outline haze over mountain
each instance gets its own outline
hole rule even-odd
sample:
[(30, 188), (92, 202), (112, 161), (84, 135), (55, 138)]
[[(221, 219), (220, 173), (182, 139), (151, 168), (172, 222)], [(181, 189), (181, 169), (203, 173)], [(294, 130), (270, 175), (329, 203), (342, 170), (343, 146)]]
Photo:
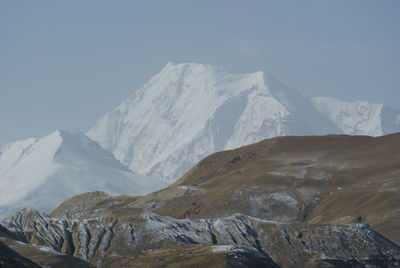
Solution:
[(135, 173), (124, 166), (110, 153), (81, 133), (71, 133), (59, 130), (52, 133), (40, 139), (33, 138), (12, 143), (5, 146), (0, 156), (0, 216), (5, 216), (23, 207), (40, 209), (48, 212), (68, 197), (88, 191), (103, 190), (111, 194), (144, 194), (161, 187), (159, 182)]
[(372, 104), (364, 102), (341, 102), (333, 99), (321, 98), (310, 99), (289, 88), (277, 80), (261, 72), (245, 74), (231, 74), (224, 67), (192, 63), (168, 63), (160, 72), (119, 106), (100, 119), (87, 135), (114, 154), (116, 158), (136, 172), (170, 182), (174, 181), (197, 162), (211, 153), (238, 147), (276, 136), (301, 135), (348, 134), (371, 135), (375, 136), (400, 131), (400, 112), (380, 104)]

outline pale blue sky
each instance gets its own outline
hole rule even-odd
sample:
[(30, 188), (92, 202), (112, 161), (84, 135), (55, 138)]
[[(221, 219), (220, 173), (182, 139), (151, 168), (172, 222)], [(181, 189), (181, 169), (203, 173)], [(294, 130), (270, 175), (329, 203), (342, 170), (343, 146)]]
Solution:
[(309, 96), (326, 96), (347, 100), (365, 100), (385, 103), (400, 109), (400, 0), (354, 0), (330, 1), (326, 0), (304, 1), (250, 1), (228, 0), (192, 1), (188, 0), (174, 1), (110, 1), (88, 0), (70, 1), (16, 1), (0, 1), (0, 141), (10, 141), (31, 136), (42, 136), (58, 128), (88, 130), (102, 115), (116, 106), (160, 70), (169, 61), (185, 61), (225, 65), (231, 72), (250, 72), (262, 70), (274, 76), (293, 88)]

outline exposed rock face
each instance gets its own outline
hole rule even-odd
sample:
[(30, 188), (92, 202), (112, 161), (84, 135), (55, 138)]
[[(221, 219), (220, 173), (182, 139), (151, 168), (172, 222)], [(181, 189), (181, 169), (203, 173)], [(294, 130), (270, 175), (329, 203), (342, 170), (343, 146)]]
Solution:
[(0, 224), (0, 267), (9, 268), (38, 268), (42, 267), (55, 268), (68, 268), (72, 267), (81, 268), (94, 268), (94, 266), (80, 259), (74, 257), (70, 255), (59, 252), (47, 247), (25, 243), (19, 240), (17, 236), (2, 226)]
[(7, 219), (7, 228), (23, 236), (28, 242), (48, 246), (56, 250), (68, 253), (93, 263), (100, 267), (116, 267), (115, 264), (125, 261), (134, 267), (149, 255), (156, 255), (165, 249), (178, 251), (183, 245), (187, 245), (194, 251), (200, 251), (209, 256), (220, 253), (228, 253), (228, 262), (241, 261), (251, 264), (253, 262), (261, 267), (321, 267), (338, 264), (343, 265), (357, 265), (361, 267), (372, 264), (382, 267), (397, 267), (400, 263), (400, 247), (386, 239), (364, 224), (349, 224), (343, 225), (323, 224), (281, 223), (265, 221), (239, 214), (227, 218), (191, 220), (187, 219), (174, 219), (147, 212), (131, 211), (129, 220), (116, 217), (104, 217), (104, 211), (95, 218), (80, 220), (57, 219), (35, 211), (25, 210)]

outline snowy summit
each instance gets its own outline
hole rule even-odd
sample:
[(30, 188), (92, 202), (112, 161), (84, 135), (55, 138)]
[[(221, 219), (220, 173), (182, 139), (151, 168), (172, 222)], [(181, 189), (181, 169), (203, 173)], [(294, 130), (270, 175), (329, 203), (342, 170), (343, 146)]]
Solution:
[[(310, 99), (284, 85), (278, 81), (261, 72), (245, 74), (231, 74), (223, 67), (192, 63), (168, 63), (161, 72), (153, 77), (141, 88), (114, 110), (108, 113), (88, 132), (88, 136), (97, 141), (105, 148), (113, 152), (116, 158), (136, 172), (171, 182), (175, 180), (202, 158), (212, 153), (246, 145), (269, 137), (292, 135), (318, 135), (338, 133), (376, 135), (386, 134), (388, 130), (382, 125), (384, 114), (375, 112), (376, 108), (372, 105), (368, 106), (376, 116), (362, 119), (365, 123), (359, 124), (359, 114), (347, 113), (348, 106), (357, 106), (357, 103), (350, 103), (346, 106), (340, 105), (334, 100)], [(400, 122), (392, 119), (390, 132), (400, 131)], [(370, 125), (374, 125), (374, 131), (370, 130)], [(346, 115), (338, 118), (337, 113)], [(398, 110), (393, 112), (399, 114)]]

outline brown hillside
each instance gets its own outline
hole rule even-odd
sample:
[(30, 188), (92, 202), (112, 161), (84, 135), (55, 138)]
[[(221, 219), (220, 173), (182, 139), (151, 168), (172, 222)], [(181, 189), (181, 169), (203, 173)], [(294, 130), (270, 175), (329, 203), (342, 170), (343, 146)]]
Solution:
[[(160, 191), (141, 197), (111, 196), (101, 192), (86, 193), (68, 199), (49, 215), (25, 209), (4, 219), (5, 226), (31, 243), (50, 247), (58, 251), (75, 256), (100, 267), (177, 267), (183, 266), (244, 267), (363, 267), (369, 265), (384, 267), (398, 267), (400, 258), (399, 246), (384, 238), (381, 234), (396, 242), (400, 243), (400, 143), (400, 133), (377, 138), (362, 136), (283, 137), (267, 140), (234, 150), (218, 153), (204, 159), (174, 184)], [(40, 264), (30, 253), (20, 250), (19, 253)], [(377, 229), (382, 234), (376, 233), (368, 224)]]
[[(201, 161), (174, 184), (158, 192), (142, 197), (109, 197), (96, 204), (92, 205), (92, 209), (84, 208), (82, 217), (86, 217), (97, 208), (111, 207), (110, 213), (132, 209), (145, 209), (163, 215), (179, 218), (207, 218), (226, 217), (236, 213), (240, 213), (263, 219), (284, 222), (293, 222), (300, 221), (317, 223), (330, 222), (336, 223), (363, 222), (369, 224), (383, 234), (400, 244), (400, 146), (400, 133), (379, 137), (336, 135), (299, 137), (278, 137), (233, 150), (214, 154)], [(57, 217), (65, 215), (65, 208), (72, 207), (68, 200), (51, 214)]]

